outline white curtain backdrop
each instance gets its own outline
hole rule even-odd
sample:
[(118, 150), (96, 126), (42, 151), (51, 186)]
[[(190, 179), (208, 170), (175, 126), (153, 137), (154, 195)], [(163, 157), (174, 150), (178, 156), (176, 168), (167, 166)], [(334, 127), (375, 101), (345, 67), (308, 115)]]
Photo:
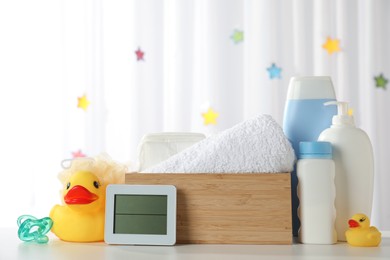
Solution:
[[(148, 132), (183, 131), (200, 132), (210, 135), (226, 129), (257, 114), (270, 114), (281, 124), (289, 79), (293, 76), (328, 75), (332, 77), (338, 99), (349, 102), (355, 116), (356, 124), (367, 132), (373, 144), (375, 155), (375, 182), (373, 223), (383, 230), (390, 230), (390, 206), (385, 201), (389, 196), (390, 177), (387, 173), (390, 168), (389, 152), (390, 142), (389, 89), (376, 87), (375, 77), (390, 78), (390, 1), (382, 0), (298, 0), (292, 1), (270, 0), (57, 0), (15, 1), (0, 1), (0, 67), (1, 155), (5, 168), (1, 172), (8, 184), (0, 190), (1, 203), (7, 208), (0, 218), (1, 225), (14, 225), (18, 215), (29, 213), (42, 217), (48, 215), (52, 204), (59, 202), (57, 173), (61, 170), (60, 161), (79, 151), (89, 157), (105, 151), (116, 161), (136, 163), (137, 147), (142, 136)], [(205, 124), (202, 115), (210, 108), (218, 114), (215, 124)], [(330, 54), (322, 47), (329, 39), (338, 41), (340, 50)], [(90, 104), (84, 109), (77, 107), (78, 101), (84, 94)], [(269, 72), (273, 65), (281, 69), (279, 74), (272, 78)], [(16, 198), (8, 199), (11, 193)]]

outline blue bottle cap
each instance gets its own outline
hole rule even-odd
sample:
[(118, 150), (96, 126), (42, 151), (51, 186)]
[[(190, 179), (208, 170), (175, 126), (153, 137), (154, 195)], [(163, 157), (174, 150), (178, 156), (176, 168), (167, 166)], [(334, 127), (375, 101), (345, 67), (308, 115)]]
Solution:
[(332, 147), (330, 142), (300, 142), (299, 145), (299, 158), (302, 159), (316, 158), (325, 159), (332, 159)]

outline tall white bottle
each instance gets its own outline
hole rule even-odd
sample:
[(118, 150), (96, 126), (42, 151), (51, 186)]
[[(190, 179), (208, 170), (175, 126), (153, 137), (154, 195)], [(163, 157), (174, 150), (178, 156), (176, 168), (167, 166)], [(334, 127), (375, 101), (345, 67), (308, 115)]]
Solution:
[(335, 202), (336, 210), (336, 220), (335, 224), (339, 241), (346, 241), (345, 232), (348, 228), (348, 219), (353, 215), (357, 213), (363, 213), (371, 218), (373, 191), (374, 169), (374, 165), (372, 145), (368, 136), (364, 131), (356, 127), (354, 121), (353, 116), (348, 115), (348, 103), (331, 101), (324, 104), (327, 105), (338, 105), (338, 115), (334, 116), (332, 120), (332, 126), (321, 133), (318, 139), (320, 141), (327, 141), (331, 143), (333, 148), (333, 159), (335, 163), (335, 174), (336, 198)]
[(299, 241), (306, 244), (333, 244), (337, 242), (337, 236), (335, 228), (335, 219), (336, 215), (335, 206), (335, 165), (332, 159), (332, 145), (328, 142), (300, 142), (300, 146), (299, 159), (297, 163), (298, 189), (298, 195), (300, 202), (298, 213), (301, 225), (298, 233)]
[[(283, 129), (285, 134), (291, 143), (295, 152), (297, 159), (299, 155), (299, 143), (302, 141), (316, 141), (321, 132), (330, 126), (333, 116), (337, 114), (337, 108), (325, 108), (323, 104), (328, 101), (336, 101), (334, 88), (330, 77), (324, 76), (316, 76), (312, 77), (295, 77), (291, 78), (288, 89), (283, 122)], [(298, 237), (298, 230), (300, 225), (297, 213), (299, 202), (297, 195), (297, 189), (298, 181), (295, 168), (291, 173), (291, 186), (292, 208), (292, 221), (293, 235)]]

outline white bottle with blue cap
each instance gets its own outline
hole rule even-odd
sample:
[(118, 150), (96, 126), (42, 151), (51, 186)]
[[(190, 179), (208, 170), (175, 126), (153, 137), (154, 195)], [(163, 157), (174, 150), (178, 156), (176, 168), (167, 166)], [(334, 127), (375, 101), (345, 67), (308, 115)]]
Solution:
[(337, 242), (337, 235), (335, 227), (335, 220), (336, 216), (335, 201), (336, 191), (334, 179), (335, 179), (335, 165), (332, 159), (332, 147), (330, 142), (300, 142), (299, 151), (299, 159), (297, 165), (298, 187), (298, 196), (300, 201), (300, 205), (298, 209), (298, 214), (301, 224), (298, 234), (299, 242), (307, 244), (333, 244)]

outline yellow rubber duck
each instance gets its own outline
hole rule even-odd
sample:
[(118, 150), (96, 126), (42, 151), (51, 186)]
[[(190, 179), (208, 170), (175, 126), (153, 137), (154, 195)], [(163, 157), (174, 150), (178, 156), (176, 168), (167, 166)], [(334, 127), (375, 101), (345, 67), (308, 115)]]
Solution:
[(381, 241), (381, 234), (376, 227), (372, 226), (370, 228), (370, 219), (365, 215), (360, 213), (355, 215), (348, 221), (349, 229), (345, 233), (348, 244), (359, 247), (375, 247), (379, 245)]
[(95, 242), (104, 240), (105, 205), (106, 187), (109, 184), (124, 182), (124, 174), (126, 171), (126, 167), (115, 163), (102, 155), (94, 159), (73, 161), (71, 167), (60, 173), (59, 177), (64, 186), (61, 196), (65, 205), (55, 205), (50, 212), (50, 217), (53, 221), (53, 226), (51, 231), (62, 240), (72, 242)]

